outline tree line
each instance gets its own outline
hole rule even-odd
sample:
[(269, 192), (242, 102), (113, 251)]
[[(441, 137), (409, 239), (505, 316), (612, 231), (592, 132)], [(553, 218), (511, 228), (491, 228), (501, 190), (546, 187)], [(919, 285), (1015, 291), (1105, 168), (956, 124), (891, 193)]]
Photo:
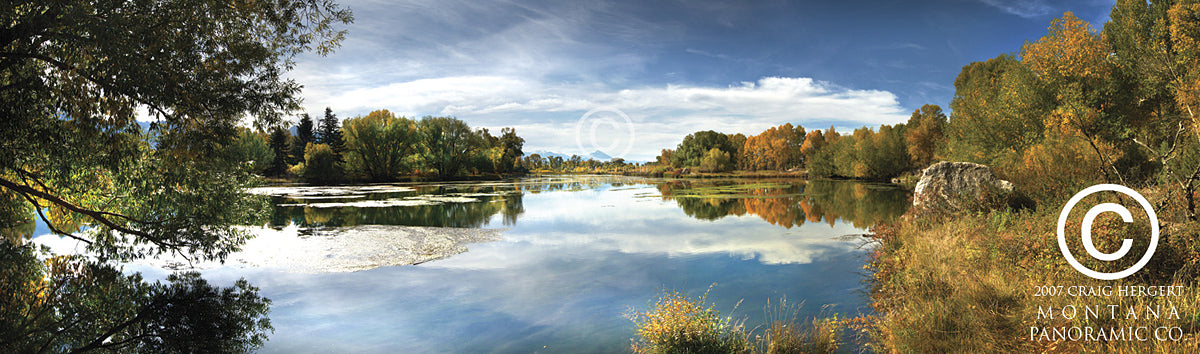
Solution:
[(737, 169), (746, 170), (787, 170), (807, 168), (810, 175), (817, 177), (834, 177), (873, 180), (887, 180), (906, 172), (926, 167), (936, 160), (936, 150), (941, 146), (947, 119), (940, 106), (926, 105), (914, 112), (906, 123), (882, 125), (877, 129), (863, 127), (843, 136), (832, 126), (828, 129), (807, 131), (803, 126), (787, 123), (748, 137), (743, 134), (729, 134), (708, 130), (690, 134), (674, 149), (663, 149), (655, 161), (660, 167), (683, 168), (687, 167), (706, 172), (725, 172)]
[(1200, 72), (1200, 6), (1184, 3), (1120, 0), (1113, 8), (1110, 21), (1096, 29), (1070, 12), (1051, 22), (1046, 35), (1006, 54), (964, 66), (955, 81), (949, 117), (937, 105), (926, 105), (914, 111), (906, 123), (859, 128), (846, 135), (832, 129), (806, 131), (803, 127), (785, 124), (748, 137), (705, 130), (688, 135), (675, 149), (663, 149), (657, 160), (658, 166), (674, 168), (690, 167), (710, 171), (808, 168), (809, 175), (884, 180), (925, 167), (937, 161), (966, 161), (990, 165), (1002, 178), (1009, 179), (1036, 200), (1060, 200), (1097, 181), (1137, 186), (1162, 184), (1182, 192), (1190, 216), (1195, 219), (1195, 192), (1200, 181)]
[(485, 128), (475, 129), (457, 118), (426, 116), (418, 120), (396, 115), (387, 110), (378, 110), (342, 121), (327, 107), (323, 116), (316, 122), (307, 114), (301, 114), (294, 136), (284, 125), (272, 128), (269, 134), (242, 128), (233, 143), (229, 145), (229, 158), (251, 167), (254, 172), (268, 176), (295, 176), (309, 182), (326, 184), (350, 181), (367, 181), (376, 182), (393, 181), (405, 175), (430, 176), (445, 180), (469, 174), (502, 174), (525, 171), (521, 165), (524, 141), (513, 128), (503, 128), (497, 137)]

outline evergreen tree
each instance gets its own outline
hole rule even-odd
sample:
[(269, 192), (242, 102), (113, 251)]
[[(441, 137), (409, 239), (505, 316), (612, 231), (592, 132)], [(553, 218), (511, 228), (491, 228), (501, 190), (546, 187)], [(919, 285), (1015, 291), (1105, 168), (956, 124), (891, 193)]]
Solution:
[(314, 125), (310, 116), (306, 113), (301, 115), (301, 119), (297, 127), (297, 135), (292, 139), (291, 146), (292, 163), (298, 163), (305, 162), (305, 149), (308, 143), (314, 141)]
[(339, 161), (344, 150), (344, 143), (341, 130), (339, 126), (339, 120), (329, 107), (326, 107), (324, 116), (320, 121), (317, 140), (317, 143), (329, 145), (337, 157)]
[(288, 165), (288, 145), (290, 134), (287, 130), (282, 127), (275, 127), (270, 136), (269, 145), (275, 155), (274, 159), (268, 173), (277, 176), (282, 175), (287, 171)]

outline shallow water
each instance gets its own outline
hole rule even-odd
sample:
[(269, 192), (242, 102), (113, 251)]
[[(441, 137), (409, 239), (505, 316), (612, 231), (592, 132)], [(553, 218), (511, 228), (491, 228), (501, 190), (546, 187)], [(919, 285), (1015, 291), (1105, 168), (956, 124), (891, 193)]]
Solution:
[[(373, 186), (375, 190), (304, 190), (276, 198), (272, 226), (312, 233), (370, 225), (500, 228), (500, 241), (466, 244), (467, 252), (413, 266), (382, 266), (354, 272), (289, 272), (267, 267), (223, 266), (201, 271), (215, 284), (229, 284), (244, 276), (274, 302), (270, 316), (275, 330), (263, 352), (357, 351), (376, 352), (534, 352), (626, 351), (634, 331), (625, 313), (645, 309), (665, 288), (699, 296), (712, 286), (708, 298), (722, 313), (745, 318), (751, 328), (762, 322), (765, 303), (785, 297), (791, 302), (805, 301), (801, 316), (834, 314), (845, 317), (868, 312), (862, 267), (865, 255), (860, 237), (865, 227), (903, 212), (908, 193), (890, 187), (847, 182), (743, 181), (671, 181), (598, 176), (530, 177), (513, 181)], [(391, 200), (423, 203), (368, 207), (301, 205)], [(126, 267), (152, 278), (165, 277), (168, 271), (151, 264), (131, 264)]]

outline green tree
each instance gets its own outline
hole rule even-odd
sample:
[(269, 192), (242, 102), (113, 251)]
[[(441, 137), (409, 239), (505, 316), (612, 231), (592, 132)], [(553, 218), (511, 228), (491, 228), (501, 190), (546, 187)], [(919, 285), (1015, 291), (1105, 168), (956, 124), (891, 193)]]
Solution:
[(226, 152), (229, 156), (229, 160), (248, 166), (253, 173), (260, 174), (264, 174), (271, 168), (276, 156), (272, 149), (260, 134), (255, 133), (245, 128), (240, 128), (237, 136), (230, 145), (225, 148)]
[(1053, 20), (1047, 34), (1036, 42), (1025, 44), (1021, 51), (1021, 61), (1027, 64), (1048, 91), (1054, 108), (1043, 121), (1050, 134), (1079, 135), (1087, 141), (1101, 162), (1101, 169), (1107, 181), (1125, 184), (1125, 180), (1114, 164), (1114, 145), (1122, 145), (1132, 136), (1126, 106), (1118, 103), (1122, 95), (1131, 91), (1123, 78), (1117, 78), (1118, 73), (1110, 60), (1111, 49), (1096, 31), (1088, 24), (1067, 11), (1061, 18)]
[(326, 107), (323, 118), (320, 120), (315, 141), (320, 144), (328, 145), (332, 150), (340, 162), (345, 149), (344, 141), (340, 125), (340, 121), (337, 116), (333, 113), (330, 107)]
[(1043, 139), (1043, 120), (1052, 108), (1050, 97), (1038, 83), (1033, 71), (1025, 64), (1006, 54), (983, 62), (974, 62), (964, 66), (955, 81), (955, 95), (950, 105), (953, 114), (946, 126), (948, 160), (969, 161), (992, 165), (997, 158), (1006, 155), (1017, 155)]
[(268, 172), (270, 175), (277, 176), (285, 174), (288, 168), (289, 152), (289, 140), (291, 140), (291, 136), (287, 129), (282, 126), (277, 126), (271, 130), (269, 145), (274, 155), (274, 158)]
[(291, 147), (292, 163), (300, 163), (304, 162), (304, 151), (308, 143), (315, 141), (314, 132), (314, 125), (310, 116), (306, 113), (303, 113), (297, 125), (297, 133), (291, 141)]
[(1200, 155), (1184, 153), (1200, 135), (1196, 111), (1200, 101), (1200, 8), (1195, 1), (1147, 1), (1119, 0), (1112, 8), (1109, 22), (1104, 25), (1104, 39), (1114, 52), (1110, 59), (1115, 65), (1117, 73), (1134, 87), (1120, 104), (1124, 107), (1137, 109), (1130, 117), (1136, 128), (1134, 142), (1150, 153), (1163, 172), (1165, 179), (1182, 191), (1186, 199), (1189, 218), (1196, 220), (1194, 191), (1200, 178), (1200, 163), (1185, 160)]
[[(63, 223), (47, 220), (54, 232), (88, 242), (89, 249), (108, 259), (123, 259), (176, 251), (204, 258), (222, 258), (247, 236), (230, 225), (247, 222), (258, 202), (241, 194), (250, 176), (234, 172), (218, 151), (237, 137), (235, 126), (243, 116), (254, 116), (261, 125), (274, 125), (285, 112), (298, 107), (299, 84), (283, 76), (297, 54), (313, 49), (327, 54), (344, 34), (333, 26), (351, 21), (349, 12), (327, 1), (273, 1), (231, 6), (223, 2), (189, 1), (159, 2), (94, 2), (42, 0), (0, 3), (0, 21), (6, 23), (0, 47), (0, 141), (10, 142), (0, 145), (0, 189), (22, 196), (31, 210), (48, 210), (64, 219), (82, 220), (95, 230), (81, 235), (55, 226)], [(142, 134), (136, 121), (136, 107), (147, 107), (155, 120), (148, 135)]]
[(730, 155), (733, 159), (732, 163), (736, 168), (744, 165), (742, 158), (745, 154), (744, 150), (748, 137), (741, 133), (735, 134), (726, 134), (730, 144), (736, 151), (729, 151)]
[[(249, 236), (233, 225), (253, 223), (264, 204), (242, 192), (253, 178), (221, 152), (238, 137), (237, 124), (244, 116), (254, 116), (259, 128), (271, 127), (298, 105), (300, 84), (284, 77), (296, 55), (311, 50), (327, 54), (343, 36), (336, 24), (351, 22), (351, 13), (326, 0), (224, 3), (219, 1), (115, 1), (19, 0), (0, 3), (0, 142), (0, 195), (17, 196), (25, 206), (0, 210), (40, 217), (53, 233), (81, 240), (97, 257), (86, 265), (63, 264), (61, 271), (43, 268), (28, 246), (0, 248), (0, 297), (3, 301), (0, 336), (20, 353), (25, 349), (63, 351), (107, 348), (128, 351), (250, 351), (262, 344), (267, 303), (246, 285), (223, 289), (211, 287), (195, 276), (178, 276), (167, 286), (144, 285), (103, 262), (171, 253), (202, 259), (222, 259)], [(136, 123), (138, 107), (147, 108), (155, 121), (147, 134)], [(75, 233), (84, 224), (90, 230)]]
[(195, 272), (169, 275), (167, 282), (146, 283), (138, 274), (124, 275), (117, 267), (78, 256), (50, 256), (44, 261), (38, 259), (33, 245), (20, 246), (0, 241), (0, 283), (4, 291), (0, 295), (0, 347), (13, 352), (33, 352), (73, 350), (81, 352), (95, 350), (169, 352), (248, 352), (262, 345), (271, 326), (267, 316), (270, 300), (258, 296), (258, 289), (241, 279), (229, 288), (212, 287)]
[(673, 164), (680, 166), (699, 166), (702, 158), (710, 149), (717, 148), (728, 153), (735, 153), (738, 149), (731, 144), (728, 135), (709, 130), (696, 132), (685, 137), (675, 150), (673, 157)]
[(721, 150), (717, 148), (714, 148), (709, 150), (701, 160), (700, 166), (702, 170), (713, 172), (722, 172), (732, 170), (734, 166), (730, 153)]
[(419, 149), (420, 143), (415, 121), (404, 117), (397, 117), (387, 110), (376, 110), (365, 116), (347, 119), (343, 127), (346, 140), (346, 169), (348, 173), (362, 175), (371, 181), (389, 181), (394, 179), (401, 173), (410, 171), (415, 161), (414, 157)]
[(483, 144), (481, 135), (474, 133), (465, 122), (455, 118), (426, 116), (417, 123), (426, 150), (422, 156), (426, 167), (436, 170), (439, 178), (446, 179), (458, 176), (479, 152), (479, 147)]
[(841, 136), (816, 152), (809, 163), (809, 174), (818, 177), (835, 177), (871, 180), (888, 180), (908, 169), (910, 165), (910, 158), (905, 141), (905, 127), (902, 123), (894, 126), (882, 125), (877, 132), (867, 127), (856, 129), (851, 135)]
[(517, 135), (514, 128), (503, 128), (501, 137), (499, 139), (499, 144), (502, 151), (500, 162), (497, 166), (497, 172), (505, 173), (512, 172), (515, 165), (524, 154), (522, 150), (525, 140)]
[(338, 159), (331, 147), (325, 144), (309, 143), (305, 151), (305, 165), (303, 178), (310, 183), (321, 184), (329, 184), (336, 183), (342, 180), (343, 174), (343, 169), (342, 164)]

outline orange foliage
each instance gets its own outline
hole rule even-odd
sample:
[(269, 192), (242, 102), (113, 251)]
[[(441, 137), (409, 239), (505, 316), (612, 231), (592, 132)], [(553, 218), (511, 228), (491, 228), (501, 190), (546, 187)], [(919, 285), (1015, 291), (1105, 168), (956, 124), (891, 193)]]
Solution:
[(785, 192), (777, 189), (772, 189), (768, 190), (755, 190), (749, 191), (749, 194), (756, 197), (744, 198), (743, 201), (745, 211), (758, 216), (769, 223), (791, 229), (794, 226), (800, 226), (804, 221), (805, 211), (799, 207), (796, 198), (786, 197), (777, 197)]
[(1196, 115), (1195, 111), (1200, 104), (1200, 3), (1193, 3), (1189, 4), (1175, 4), (1168, 11), (1168, 17), (1170, 21), (1169, 29), (1178, 55), (1177, 59), (1187, 70), (1180, 74), (1179, 81), (1176, 86), (1176, 100), (1181, 109), (1190, 116), (1195, 126), (1200, 126), (1200, 119)]
[(1034, 43), (1029, 43), (1024, 46), (1021, 60), (1027, 63), (1038, 75), (1046, 75), (1058, 78), (1108, 78), (1109, 68), (1105, 61), (1111, 51), (1104, 40), (1093, 29), (1088, 23), (1076, 17), (1070, 12), (1066, 12), (1063, 17), (1052, 21), (1048, 34)]
[(743, 150), (741, 161), (743, 167), (750, 170), (767, 169), (781, 170), (798, 166), (802, 163), (801, 145), (805, 139), (805, 129), (799, 125), (794, 127), (789, 123), (777, 127), (773, 127), (757, 135), (746, 138)]
[(825, 146), (825, 138), (820, 130), (813, 130), (807, 134), (800, 148), (800, 152), (806, 162), (811, 160), (816, 153), (818, 151)]

